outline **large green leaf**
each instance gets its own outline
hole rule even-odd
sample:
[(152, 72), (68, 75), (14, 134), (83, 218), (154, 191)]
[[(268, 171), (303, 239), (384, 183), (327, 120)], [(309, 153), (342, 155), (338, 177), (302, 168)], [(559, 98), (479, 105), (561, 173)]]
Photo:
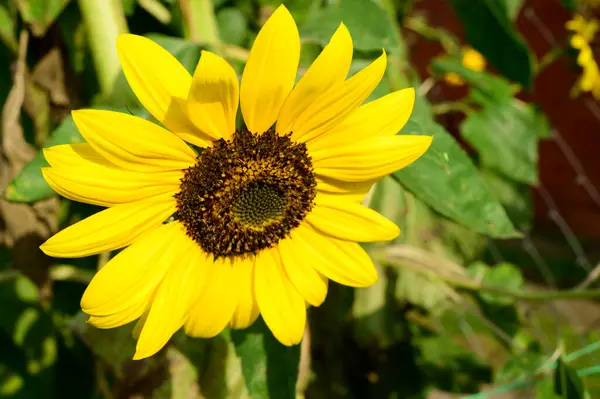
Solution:
[(264, 398), (283, 399), (296, 397), (296, 382), (300, 358), (300, 345), (288, 347), (277, 341), (261, 319), (259, 319), (249, 328), (245, 330), (231, 330), (231, 337), (237, 355), (241, 361), (242, 371), (249, 395), (253, 398)]
[(518, 229), (523, 230), (530, 230), (533, 218), (533, 208), (532, 189), (526, 185), (515, 182), (490, 170), (482, 169), (481, 173), (495, 196), (505, 208), (509, 217)]
[(470, 113), (461, 126), (461, 134), (478, 152), (482, 165), (500, 172), (506, 176), (518, 182), (530, 184), (535, 184), (538, 180), (538, 130), (537, 125), (541, 120), (537, 117), (533, 108), (516, 100), (509, 102), (491, 103), (480, 111)]
[(451, 5), (464, 26), (466, 37), (469, 43), (486, 57), (490, 62), (494, 66), (507, 77), (519, 83), (528, 90), (532, 86), (532, 64), (530, 52), (508, 15), (507, 9), (502, 0), (450, 0)]
[(417, 97), (414, 111), (409, 121), (402, 131), (403, 134), (426, 134), (434, 136), (433, 143), (427, 152), (415, 163), (397, 172), (393, 175), (410, 191), (438, 212), (473, 230), (493, 237), (506, 238), (519, 236), (502, 206), (494, 196), (470, 159), (453, 137), (440, 125), (434, 122), (427, 102), (422, 97)]
[(372, 51), (384, 48), (390, 50), (399, 47), (394, 35), (394, 31), (387, 13), (371, 0), (341, 0), (331, 4), (320, 13), (306, 22), (299, 30), (304, 41), (315, 42), (326, 46), (331, 36), (342, 21), (348, 27), (353, 39), (353, 45), (356, 50)]
[(16, 3), (24, 21), (30, 24), (32, 32), (37, 36), (43, 36), (47, 29), (54, 21), (70, 0), (18, 0)]

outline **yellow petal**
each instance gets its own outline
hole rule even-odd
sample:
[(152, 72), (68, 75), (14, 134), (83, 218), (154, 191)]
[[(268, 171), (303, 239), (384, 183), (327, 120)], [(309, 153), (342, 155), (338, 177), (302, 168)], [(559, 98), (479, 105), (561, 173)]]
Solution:
[(138, 340), (147, 319), (150, 309), (151, 303), (153, 300), (153, 298), (151, 298), (144, 312), (136, 322), (136, 323), (132, 331), (132, 337), (136, 340)]
[(113, 168), (119, 168), (94, 150), (92, 146), (87, 143), (78, 143), (76, 144), (69, 144), (59, 145), (43, 149), (43, 154), (47, 161), (52, 167), (68, 169), (79, 167), (85, 161), (95, 165)]
[(202, 148), (207, 147), (214, 141), (214, 138), (200, 130), (192, 121), (187, 99), (173, 97), (172, 100), (171, 105), (165, 116), (164, 124), (169, 127), (171, 132), (175, 134), (183, 140), (187, 142)]
[(170, 240), (171, 244), (162, 259), (169, 269), (158, 288), (149, 313), (140, 334), (135, 353), (134, 360), (145, 358), (154, 354), (164, 346), (175, 332), (183, 326), (184, 319), (192, 304), (196, 302), (203, 290), (206, 283), (206, 276), (209, 268), (213, 266), (197, 244), (187, 236), (181, 224)]
[(310, 105), (296, 120), (293, 126), (292, 138), (297, 141), (306, 142), (325, 133), (339, 123), (363, 103), (379, 83), (385, 71), (386, 65), (386, 57), (385, 52), (379, 58), (344, 82), (334, 85), (315, 100)]
[(399, 132), (408, 120), (413, 109), (415, 97), (414, 88), (408, 88), (394, 92), (359, 107), (340, 123), (324, 134), (306, 143), (311, 152), (360, 141), (364, 139), (379, 137), (392, 136)]
[(58, 193), (65, 197), (76, 201), (108, 207), (119, 204), (136, 201), (162, 194), (169, 193), (174, 196), (179, 190), (180, 179), (184, 176), (183, 171), (174, 171), (150, 173), (129, 172), (117, 169), (98, 166), (82, 159), (79, 166), (67, 170), (63, 168), (42, 168), (42, 174), (49, 185)]
[(166, 50), (151, 40), (141, 36), (125, 34), (117, 37), (117, 48), (122, 68), (130, 86), (142, 104), (155, 118), (164, 123), (167, 128), (176, 130), (177, 119), (172, 119), (165, 123), (165, 118), (173, 97), (186, 98), (190, 88), (192, 78), (185, 68)]
[(317, 192), (324, 195), (337, 196), (346, 201), (359, 202), (363, 201), (366, 196), (369, 192), (371, 188), (376, 182), (376, 180), (370, 180), (362, 182), (349, 182), (332, 179), (321, 176), (317, 176)]
[(351, 64), (353, 50), (352, 39), (346, 27), (342, 22), (331, 38), (329, 43), (309, 68), (285, 101), (278, 118), (276, 131), (282, 134), (295, 130), (293, 126), (296, 119), (324, 92), (336, 84), (339, 84), (345, 80)]
[(330, 148), (311, 152), (311, 156), (315, 172), (319, 176), (345, 181), (356, 182), (378, 179), (409, 165), (420, 157), (429, 147), (432, 141), (432, 136), (403, 135), (388, 137), (381, 137), (363, 140), (349, 145)]
[(144, 310), (148, 305), (140, 300), (114, 314), (103, 316), (89, 316), (88, 322), (97, 328), (104, 329), (111, 329), (125, 325), (139, 318), (141, 314), (143, 314)]
[(177, 223), (172, 223), (157, 228), (143, 235), (132, 245), (119, 253), (101, 268), (92, 280), (85, 291), (81, 301), (82, 310), (93, 317), (89, 321), (100, 328), (110, 328), (130, 322), (140, 317), (148, 307), (154, 292), (170, 266), (170, 262), (165, 262), (164, 255), (175, 233), (178, 229)]
[(246, 125), (251, 132), (260, 133), (266, 131), (274, 124), (283, 103), (293, 87), (295, 82), (300, 53), (300, 43), (299, 34), (295, 23), (291, 15), (285, 6), (281, 5), (269, 18), (258, 34), (252, 48), (242, 76), (240, 102), (242, 112)]
[(106, 209), (70, 226), (51, 237), (40, 247), (47, 255), (57, 257), (82, 257), (120, 248), (127, 246), (142, 234), (157, 227), (177, 210), (175, 200), (171, 195), (162, 195), (139, 201), (119, 205)]
[(347, 286), (358, 287), (365, 287), (371, 285), (377, 281), (377, 272), (368, 254), (363, 250), (359, 244), (352, 242), (340, 240), (326, 236), (315, 230), (308, 224), (304, 223), (294, 230), (294, 235), (295, 245), (302, 246), (306, 257), (315, 268), (326, 277), (334, 281)]
[(194, 74), (191, 89), (188, 95), (188, 109), (191, 120), (199, 130), (216, 139), (222, 138), (229, 139), (235, 130), (235, 122), (238, 105), (239, 91), (237, 74), (226, 60), (208, 51), (202, 51), (201, 57)]
[(290, 237), (280, 241), (278, 245), (282, 261), (286, 272), (293, 285), (308, 303), (314, 306), (320, 306), (325, 299), (328, 287), (327, 279), (317, 272), (306, 255), (307, 248), (302, 240), (296, 240), (296, 236), (295, 231), (292, 231)]
[(231, 328), (240, 329), (245, 328), (251, 325), (257, 318), (259, 314), (259, 309), (254, 294), (254, 281), (253, 277), (254, 269), (254, 256), (242, 259), (236, 258), (233, 267), (234, 276), (232, 282), (237, 286), (237, 304), (229, 324)]
[(276, 338), (285, 345), (289, 346), (299, 343), (302, 339), (306, 321), (306, 308), (304, 299), (292, 284), (285, 272), (278, 252), (276, 248), (262, 250), (257, 256), (254, 273), (255, 285), (255, 294), (263, 319)]
[(392, 222), (375, 211), (360, 204), (354, 202), (337, 200), (331, 196), (321, 195), (317, 195), (315, 202), (316, 204), (306, 218), (311, 225), (318, 230), (333, 237), (344, 240), (363, 242), (386, 241), (396, 238), (400, 232), (399, 228)]
[(72, 113), (74, 121), (81, 133), (94, 150), (111, 162), (125, 169), (142, 172), (152, 172), (168, 170), (180, 170), (185, 169), (195, 163), (195, 152), (175, 135), (155, 124), (141, 118), (122, 113), (102, 110), (79, 110)]
[(209, 338), (217, 335), (227, 326), (237, 305), (237, 293), (233, 287), (235, 287), (233, 279), (235, 275), (234, 270), (235, 266), (229, 258), (220, 258), (211, 265), (207, 266), (210, 270), (210, 274), (207, 278), (207, 282), (198, 300), (192, 304), (184, 324), (185, 334), (195, 337)]

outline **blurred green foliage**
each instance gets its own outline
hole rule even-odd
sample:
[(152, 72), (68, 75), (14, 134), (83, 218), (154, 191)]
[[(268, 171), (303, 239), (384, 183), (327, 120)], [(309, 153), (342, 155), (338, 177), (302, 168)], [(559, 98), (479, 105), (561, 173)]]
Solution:
[[(392, 243), (365, 246), (376, 262), (381, 279), (372, 287), (354, 290), (331, 283), (327, 302), (309, 312), (309, 328), (302, 346), (287, 348), (277, 342), (260, 319), (246, 331), (226, 331), (212, 340), (192, 339), (178, 332), (167, 346), (150, 360), (131, 361), (135, 346), (131, 325), (103, 331), (89, 326), (78, 304), (89, 278), (112, 254), (74, 260), (23, 261), (22, 253), (36, 252), (42, 236), (0, 245), (0, 398), (256, 398), (421, 398), (440, 391), (480, 398), (521, 390), (539, 398), (574, 399), (600, 397), (598, 331), (581, 331), (554, 311), (530, 306), (565, 297), (598, 298), (598, 290), (559, 291), (551, 284), (535, 290), (530, 286), (532, 262), (525, 251), (507, 246), (532, 233), (533, 209), (530, 188), (539, 181), (538, 143), (550, 135), (550, 123), (536, 105), (516, 98), (519, 92), (530, 89), (537, 73), (532, 52), (515, 27), (523, 0), (447, 0), (464, 27), (467, 43), (482, 53), (498, 73), (471, 70), (461, 64), (459, 39), (424, 22), (415, 24), (411, 0), (292, 0), (285, 2), (299, 25), (303, 46), (301, 72), (309, 66), (342, 20), (350, 28), (355, 50), (352, 74), (386, 50), (390, 58), (386, 75), (370, 100), (410, 85), (418, 88), (415, 110), (401, 134), (433, 134), (433, 146), (418, 162), (379, 181), (364, 202), (401, 226), (402, 235)], [(26, 80), (26, 98), (37, 97), (36, 107), (18, 106), (20, 129), (36, 153), (2, 190), (4, 198), (19, 204), (57, 204), (56, 196), (41, 176), (40, 167), (47, 165), (40, 148), (83, 141), (67, 111), (83, 107), (113, 109), (150, 119), (119, 72), (110, 92), (103, 92), (98, 66), (112, 58), (94, 53), (91, 35), (103, 35), (103, 26), (120, 26), (112, 18), (126, 19), (128, 31), (148, 36), (165, 48), (192, 73), (204, 47), (222, 54), (241, 73), (248, 50), (262, 23), (280, 2), (273, 0), (6, 0), (0, 2), (0, 89), (5, 118), (15, 106), (6, 99), (17, 90), (16, 79)], [(419, 76), (411, 65), (403, 25), (422, 27), (419, 34), (441, 43), (448, 53), (431, 60), (428, 76)], [(427, 97), (427, 85), (433, 80), (437, 85), (451, 71), (466, 81), (466, 94), (456, 101), (438, 102)], [(54, 220), (63, 228), (93, 213), (97, 208), (61, 199)], [(556, 278), (572, 274), (576, 261), (570, 258), (549, 260)], [(440, 116), (457, 110), (464, 115), (456, 134)], [(111, 11), (103, 15), (84, 16), (91, 3), (97, 2)], [(45, 55), (58, 48), (59, 57), (42, 68)], [(18, 77), (14, 65), (23, 62), (27, 73)], [(50, 116), (39, 119), (43, 109)], [(204, 28), (215, 25), (216, 33)], [(115, 51), (111, 42), (104, 48)]]

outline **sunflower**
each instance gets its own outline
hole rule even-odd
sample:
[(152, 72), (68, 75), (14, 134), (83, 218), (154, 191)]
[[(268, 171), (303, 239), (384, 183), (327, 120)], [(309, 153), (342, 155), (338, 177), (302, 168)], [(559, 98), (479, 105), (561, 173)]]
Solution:
[[(99, 328), (112, 328), (138, 320), (134, 329), (137, 345), (134, 359), (149, 357), (161, 349), (181, 326), (190, 337), (213, 337), (227, 327), (247, 328), (260, 314), (276, 338), (286, 346), (299, 343), (304, 333), (307, 305), (319, 306), (326, 297), (329, 279), (353, 287), (369, 286), (377, 280), (376, 268), (358, 242), (389, 241), (400, 234), (397, 225), (359, 203), (376, 180), (415, 161), (430, 147), (431, 136), (395, 135), (408, 120), (414, 101), (413, 89), (401, 90), (361, 106), (380, 81), (386, 66), (386, 53), (347, 80), (353, 51), (350, 33), (341, 23), (327, 46), (294, 87), (300, 51), (299, 31), (286, 7), (280, 5), (258, 33), (242, 75), (240, 88), (235, 70), (221, 57), (204, 50), (193, 76), (165, 50), (148, 39), (133, 35), (119, 36), (117, 46), (124, 74), (139, 100), (164, 127), (131, 115), (103, 110), (74, 110), (73, 118), (86, 143), (55, 146), (44, 151), (51, 168), (42, 169), (46, 180), (58, 193), (70, 199), (108, 208), (58, 232), (40, 247), (46, 254), (57, 257), (80, 257), (126, 247), (96, 273), (80, 303), (91, 324)], [(238, 96), (245, 127), (236, 130)]]
[[(486, 67), (486, 61), (485, 57), (477, 51), (472, 48), (468, 46), (464, 46), (461, 50), (462, 54), (461, 62), (463, 66), (467, 68), (478, 72), (483, 71)], [(464, 80), (462, 78), (458, 73), (453, 72), (449, 72), (444, 75), (445, 81), (452, 86), (461, 86), (465, 84)]]
[(565, 26), (569, 31), (573, 32), (570, 42), (571, 46), (578, 51), (577, 62), (583, 72), (573, 89), (573, 94), (576, 95), (582, 92), (590, 92), (596, 99), (600, 99), (600, 69), (595, 59), (591, 44), (599, 28), (598, 21), (594, 19), (588, 20), (581, 15), (575, 15), (572, 20), (568, 21)]

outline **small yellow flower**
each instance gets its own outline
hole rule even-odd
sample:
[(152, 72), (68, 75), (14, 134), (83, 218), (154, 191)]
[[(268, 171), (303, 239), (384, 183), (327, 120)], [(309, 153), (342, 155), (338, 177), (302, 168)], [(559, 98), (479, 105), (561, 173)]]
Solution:
[[(461, 61), (464, 66), (469, 69), (476, 71), (483, 71), (486, 67), (486, 61), (484, 57), (477, 51), (470, 47), (462, 47), (462, 57)], [(450, 72), (444, 75), (444, 80), (449, 84), (455, 86), (461, 86), (465, 84), (464, 80), (456, 72)]]
[(566, 23), (564, 27), (573, 32), (570, 42), (571, 46), (579, 51), (577, 62), (583, 71), (581, 76), (573, 89), (573, 94), (576, 95), (581, 92), (590, 92), (596, 99), (600, 99), (600, 69), (594, 57), (593, 51), (590, 45), (599, 28), (598, 20), (587, 20), (581, 15), (575, 15), (574, 18)]
[[(433, 138), (426, 136), (396, 134), (407, 121), (414, 105), (414, 89), (401, 90), (361, 106), (382, 79), (386, 65), (385, 53), (354, 76), (347, 78), (353, 53), (352, 38), (342, 23), (326, 47), (294, 88), (300, 53), (300, 41), (296, 23), (283, 5), (277, 9), (258, 34), (243, 73), (239, 90), (236, 72), (224, 59), (205, 50), (192, 77), (172, 55), (148, 39), (133, 35), (120, 35), (117, 45), (125, 76), (140, 101), (164, 127), (124, 113), (96, 110), (73, 111), (74, 122), (88, 143), (56, 146), (44, 151), (51, 168), (42, 169), (46, 180), (61, 196), (108, 208), (59, 232), (40, 247), (46, 254), (58, 257), (81, 257), (126, 247), (98, 272), (83, 295), (81, 306), (98, 328), (112, 328), (138, 320), (134, 332), (138, 339), (134, 360), (155, 354), (181, 326), (190, 337), (214, 337), (226, 327), (244, 328), (253, 323), (260, 314), (276, 338), (287, 346), (302, 341), (308, 305), (319, 306), (326, 297), (329, 279), (353, 287), (369, 286), (378, 279), (372, 260), (357, 242), (388, 241), (400, 234), (397, 225), (360, 203), (374, 181), (417, 160), (427, 149)], [(238, 100), (246, 127), (236, 131)], [(187, 142), (201, 149), (197, 152)]]

